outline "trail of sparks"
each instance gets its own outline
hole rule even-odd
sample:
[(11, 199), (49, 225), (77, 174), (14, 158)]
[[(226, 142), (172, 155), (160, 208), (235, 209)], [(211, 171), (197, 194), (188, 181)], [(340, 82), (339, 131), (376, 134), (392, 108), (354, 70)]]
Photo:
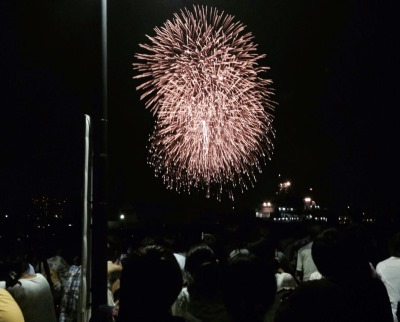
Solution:
[(242, 23), (233, 21), (233, 16), (219, 13), (217, 9), (194, 5), (192, 12), (185, 8), (175, 15), (172, 21), (168, 20), (162, 27), (155, 27), (155, 37), (147, 36), (151, 44), (139, 44), (149, 53), (139, 53), (134, 56), (139, 61), (132, 64), (139, 74), (133, 78), (144, 80), (136, 89), (143, 91), (141, 98), (156, 118), (156, 125), (150, 138), (149, 155), (149, 164), (154, 167), (156, 176), (161, 176), (168, 188), (190, 193), (194, 189), (205, 189), (207, 196), (214, 195), (220, 198), (225, 191), (233, 199), (233, 189), (238, 186), (245, 190), (256, 182), (255, 172), (261, 172), (266, 157), (270, 159), (273, 148), (272, 139), (274, 135), (272, 114), (275, 104), (272, 100), (271, 80), (264, 79), (259, 75), (269, 70), (257, 63), (266, 55), (259, 55), (251, 33), (245, 31), (245, 27)]

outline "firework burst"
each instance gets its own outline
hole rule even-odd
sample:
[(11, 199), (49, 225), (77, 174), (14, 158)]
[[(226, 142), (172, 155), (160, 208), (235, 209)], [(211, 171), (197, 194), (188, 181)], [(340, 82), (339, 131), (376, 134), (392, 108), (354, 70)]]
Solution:
[(149, 162), (155, 169), (156, 175), (162, 177), (168, 188), (189, 192), (193, 189), (205, 189), (208, 196), (215, 195), (220, 198), (225, 191), (233, 199), (233, 189), (238, 186), (245, 190), (256, 181), (256, 172), (261, 172), (262, 164), (271, 155), (273, 147), (271, 140), (274, 134), (272, 126), (274, 104), (272, 100), (271, 80), (264, 79), (259, 75), (269, 68), (260, 66), (259, 61), (266, 56), (258, 54), (251, 32), (245, 32), (245, 26), (239, 22), (235, 22), (233, 16), (224, 14), (213, 8), (194, 6), (192, 12), (185, 8), (175, 15), (172, 21), (168, 20), (161, 28), (155, 27), (155, 37), (147, 36), (151, 43), (139, 45), (148, 52), (135, 54), (137, 61), (133, 65), (138, 74), (135, 78), (144, 80), (136, 89), (144, 91), (141, 97), (156, 118), (156, 125), (150, 139), (150, 151)]

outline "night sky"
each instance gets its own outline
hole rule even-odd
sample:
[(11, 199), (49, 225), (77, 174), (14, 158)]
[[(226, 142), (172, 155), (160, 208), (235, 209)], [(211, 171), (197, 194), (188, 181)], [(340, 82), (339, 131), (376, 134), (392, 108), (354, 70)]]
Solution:
[[(339, 210), (348, 205), (378, 215), (398, 212), (399, 180), (398, 132), (399, 128), (399, 24), (396, 1), (355, 0), (351, 1), (226, 0), (210, 1), (159, 0), (155, 1), (118, 0), (108, 2), (108, 105), (109, 199), (112, 210), (124, 204), (153, 206), (156, 211), (170, 207), (254, 207), (271, 196), (276, 191), (279, 173), (282, 180), (290, 180), (297, 195), (302, 199), (311, 186), (318, 203)], [(141, 42), (146, 42), (145, 34), (152, 35), (154, 26), (160, 26), (182, 7), (191, 7), (193, 3), (214, 6), (232, 15), (245, 24), (259, 45), (259, 52), (267, 55), (263, 62), (271, 68), (267, 76), (274, 81), (276, 107), (274, 126), (276, 130), (275, 148), (272, 161), (266, 163), (255, 187), (244, 193), (237, 192), (235, 202), (208, 200), (201, 194), (188, 196), (167, 190), (146, 163), (147, 154), (146, 145), (153, 123), (151, 113), (146, 110), (135, 89), (139, 82), (133, 79), (132, 62)], [(79, 201), (82, 179), (83, 114), (93, 114), (101, 102), (100, 1), (56, 0), (31, 1), (7, 0), (0, 2), (0, 30), (1, 112), (0, 207), (12, 207), (33, 196), (44, 195), (65, 196)]]

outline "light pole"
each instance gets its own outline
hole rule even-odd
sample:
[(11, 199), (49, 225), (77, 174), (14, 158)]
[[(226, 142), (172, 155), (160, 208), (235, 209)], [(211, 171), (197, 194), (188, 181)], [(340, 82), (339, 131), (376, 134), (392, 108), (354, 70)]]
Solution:
[(93, 199), (92, 232), (91, 275), (91, 293), (92, 297), (91, 305), (92, 311), (96, 309), (101, 305), (107, 303), (107, 245), (106, 241), (107, 235), (108, 201), (108, 193), (107, 184), (108, 178), (107, 174), (108, 170), (108, 153), (107, 142), (108, 138), (107, 133), (108, 126), (107, 121), (107, 43), (107, 0), (100, 0), (100, 7), (101, 37), (100, 41), (101, 45), (101, 104), (95, 104), (94, 114), (93, 151)]

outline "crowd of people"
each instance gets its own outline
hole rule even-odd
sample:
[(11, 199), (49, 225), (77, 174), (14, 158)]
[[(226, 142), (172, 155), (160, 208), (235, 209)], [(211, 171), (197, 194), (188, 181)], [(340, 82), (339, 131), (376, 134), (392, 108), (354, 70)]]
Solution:
[[(107, 286), (107, 303), (91, 310), (90, 322), (171, 322), (175, 321), (200, 322), (231, 322), (348, 321), (354, 322), (361, 321), (398, 322), (400, 314), (400, 232), (391, 231), (384, 240), (385, 250), (378, 251), (373, 238), (361, 224), (333, 227), (311, 224), (302, 238), (284, 238), (277, 233), (272, 224), (259, 219), (225, 222), (222, 229), (202, 234), (197, 237), (184, 240), (181, 234), (161, 231), (151, 234), (139, 234), (127, 242), (118, 242), (118, 236), (112, 236), (108, 239)], [(61, 251), (55, 251), (44, 260), (39, 260), (24, 250), (11, 248), (0, 253), (0, 322), (78, 322), (82, 267), (77, 256), (65, 259)]]

